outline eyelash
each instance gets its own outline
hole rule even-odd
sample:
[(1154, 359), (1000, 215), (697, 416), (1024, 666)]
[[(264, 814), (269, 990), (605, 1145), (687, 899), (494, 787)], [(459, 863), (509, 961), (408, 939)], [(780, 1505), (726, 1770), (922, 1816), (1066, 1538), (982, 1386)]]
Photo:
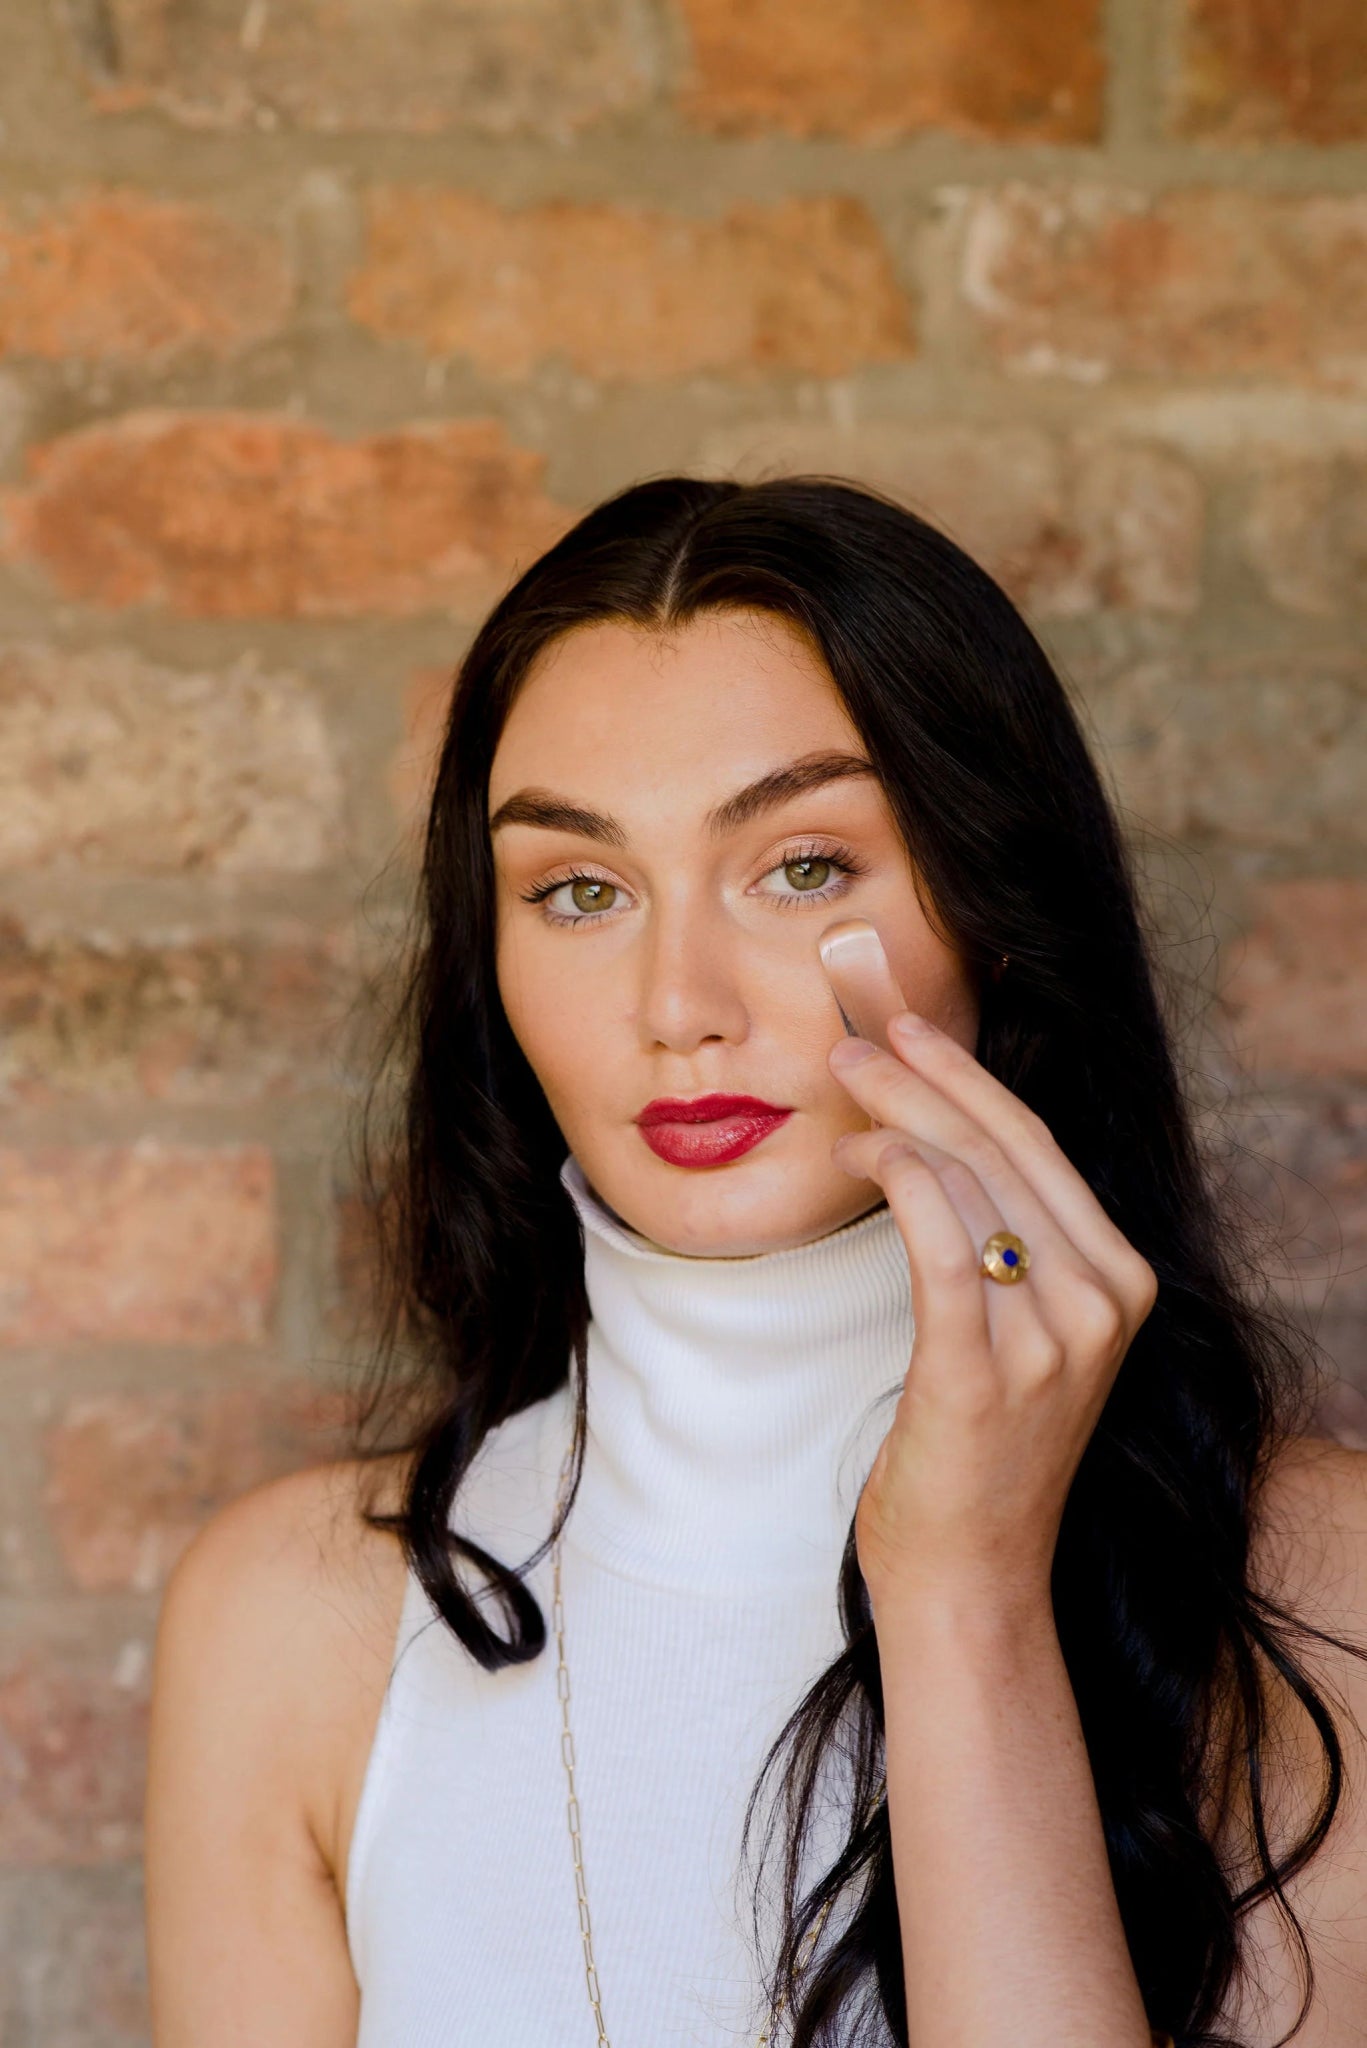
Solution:
[[(774, 900), (780, 907), (796, 909), (808, 902), (827, 903), (844, 892), (851, 879), (867, 872), (867, 864), (845, 846), (828, 847), (805, 844), (783, 853), (766, 875), (786, 866), (805, 861), (820, 860), (840, 871), (838, 883), (819, 890), (796, 892), (790, 896), (776, 896)], [(576, 870), (541, 883), (522, 895), (522, 900), (537, 905), (559, 889), (579, 881), (599, 881), (615, 887), (609, 877), (583, 870)], [(597, 922), (606, 922), (611, 913), (601, 914), (592, 912), (569, 915), (548, 908), (542, 913), (548, 923), (563, 927), (580, 926)]]

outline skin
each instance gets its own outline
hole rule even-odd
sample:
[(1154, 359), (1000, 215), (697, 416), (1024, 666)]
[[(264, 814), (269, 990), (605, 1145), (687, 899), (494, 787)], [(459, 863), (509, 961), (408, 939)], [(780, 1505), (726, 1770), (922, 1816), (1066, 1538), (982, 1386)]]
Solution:
[[(873, 1603), (884, 1682), (889, 1812), (912, 2040), (960, 2048), (1146, 2048), (1149, 2037), (1110, 1882), (1093, 1785), (1048, 1597), (1048, 1567), (1070, 1478), (1122, 1357), (1153, 1300), (1153, 1273), (1103, 1213), (1044, 1125), (972, 1058), (977, 1022), (970, 975), (929, 926), (881, 790), (870, 776), (837, 780), (712, 838), (706, 813), (741, 786), (796, 759), (860, 745), (814, 652), (778, 621), (733, 615), (703, 619), (669, 638), (603, 626), (558, 642), (526, 681), (495, 758), (489, 811), (538, 786), (617, 817), (621, 845), (519, 822), (496, 833), (499, 984), (512, 1026), (589, 1181), (627, 1223), (685, 1255), (740, 1256), (810, 1240), (886, 1200), (907, 1244), (918, 1333), (906, 1387), (859, 1504), (855, 1535)], [(340, 1461), (255, 1488), (210, 1519), (179, 1560), (161, 1604), (154, 1671), (145, 1840), (154, 2048), (354, 2048), (359, 2000), (343, 1919), (351, 1834), (390, 1665), (405, 1577), (397, 1545), (358, 1522), (358, 1505), (396, 1506), (403, 1472)], [(1367, 2048), (1366, 1665), (1320, 1646), (1306, 1658), (1330, 1698), (1341, 1700), (1349, 1796), (1329, 1841), (1288, 1895), (1307, 1924), (1319, 1991), (1297, 2048)], [(1328, 1630), (1360, 1636), (1367, 1603), (1367, 1456), (1302, 1440), (1277, 1460), (1254, 1535), (1254, 1580)], [(791, 1118), (742, 1159), (704, 1170), (670, 1166), (648, 1151), (632, 1119), (650, 1097), (719, 1089), (794, 1105)], [(849, 914), (873, 919), (920, 1030), (853, 1061), (815, 947), (826, 924)], [(1243, 2048), (1274, 2048), (1298, 2015), (1295, 1957), (1274, 1910), (1258, 1906), (1244, 1923), (1259, 1982), (1223, 2020)], [(1314, 1804), (1317, 1762), (1303, 1723), (1273, 1695), (1268, 1787), (1274, 1841)], [(540, 880), (581, 870), (616, 888), (596, 930), (559, 928), (523, 896)], [(800, 894), (782, 864), (825, 841), (855, 852), (865, 872), (825, 900), (780, 909), (773, 894)], [(1005, 1222), (1031, 1247), (1029, 1276), (1008, 1288), (979, 1277), (976, 1247)], [(1247, 1869), (1249, 1821), (1236, 1803), (1207, 1829), (1236, 1876)]]
[[(814, 651), (780, 619), (731, 613), (708, 615), (667, 639), (616, 623), (580, 630), (554, 643), (527, 678), (506, 724), (490, 771), (490, 818), (520, 791), (557, 792), (620, 822), (627, 843), (617, 847), (568, 831), (512, 822), (495, 830), (499, 986), (510, 1024), (586, 1177), (606, 1203), (642, 1234), (685, 1255), (739, 1256), (793, 1246), (827, 1232), (878, 1205), (880, 1190), (841, 1171), (831, 1157), (834, 1141), (869, 1124), (824, 1057), (843, 1027), (815, 945), (819, 932), (843, 913), (871, 917), (883, 935), (901, 988), (967, 1048), (976, 1041), (977, 1006), (970, 973), (929, 927), (889, 805), (873, 773), (833, 781), (712, 839), (705, 830), (706, 813), (756, 778), (807, 756), (866, 753)], [(751, 1152), (718, 1168), (685, 1169), (659, 1159), (644, 1142), (633, 1118), (653, 1097), (693, 1097), (715, 1091), (754, 1095), (796, 1112)], [(795, 852), (842, 847), (855, 853), (866, 872), (848, 880), (829, 870), (807, 890), (780, 865)], [(566, 884), (546, 904), (522, 900), (542, 882), (579, 873), (609, 886), (585, 908)], [(546, 908), (583, 919), (573, 929), (549, 922)]]

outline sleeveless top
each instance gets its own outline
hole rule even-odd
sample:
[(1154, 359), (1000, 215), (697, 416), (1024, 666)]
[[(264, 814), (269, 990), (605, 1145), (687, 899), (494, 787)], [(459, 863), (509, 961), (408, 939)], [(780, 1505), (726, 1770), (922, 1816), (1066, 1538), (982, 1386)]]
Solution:
[[(783, 1817), (769, 1859), (758, 1854), (779, 1778), (773, 1776), (756, 1813), (748, 1863), (741, 1869), (741, 1820), (767, 1751), (801, 1696), (844, 1647), (836, 1597), (841, 1557), (859, 1492), (892, 1417), (914, 1331), (906, 1248), (886, 1206), (801, 1246), (733, 1259), (671, 1253), (627, 1226), (591, 1189), (572, 1154), (560, 1174), (582, 1221), (588, 1298), (587, 1445), (582, 1482), (562, 1538), (562, 1591), (585, 1877), (605, 2027), (614, 2048), (751, 2048), (767, 2013), (760, 1966), (773, 1954)], [(347, 1935), (361, 1993), (360, 2048), (595, 2048), (568, 1823), (548, 1554), (524, 1576), (547, 1619), (547, 1648), (529, 1663), (488, 1674), (463, 1650), (409, 1571), (390, 1678), (367, 1764), (347, 1867)], [(568, 1384), (490, 1433), (455, 1501), (451, 1524), (516, 1566), (547, 1536), (573, 1419)], [(809, 1883), (843, 1843), (849, 1807), (835, 1784), (803, 1869)], [(758, 1936), (751, 1920), (761, 1868)]]

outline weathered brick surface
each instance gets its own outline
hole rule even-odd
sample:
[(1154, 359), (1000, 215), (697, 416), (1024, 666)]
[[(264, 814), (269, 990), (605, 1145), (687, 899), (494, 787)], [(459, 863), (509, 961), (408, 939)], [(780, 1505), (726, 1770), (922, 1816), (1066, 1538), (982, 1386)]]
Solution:
[(1116, 375), (1218, 379), (1275, 378), (1347, 391), (1367, 389), (1367, 194), (1293, 196), (1209, 189), (1157, 193), (1098, 184), (1046, 187), (1020, 184), (967, 199), (961, 288), (965, 307), (993, 355), (1015, 375), (1070, 377), (1085, 383)]
[[(1356, 1317), (1358, 1332), (1367, 1304), (1367, 1102), (1360, 1092), (1343, 1091), (1312, 1099), (1270, 1095), (1238, 1134), (1244, 1149), (1237, 1166), (1237, 1181), (1253, 1199), (1261, 1268), (1269, 1275), (1280, 1298), (1309, 1312), (1336, 1321)], [(1360, 1385), (1361, 1357), (1354, 1361)]]
[(272, 940), (236, 939), (143, 944), (66, 934), (36, 939), (16, 919), (0, 916), (0, 1103), (35, 1108), (64, 1101), (146, 1099), (187, 1105), (259, 1101), (332, 1086), (343, 1074), (343, 1027), (352, 990), (349, 939), (305, 927)]
[(1173, 124), (1178, 132), (1233, 143), (1301, 141), (1320, 145), (1359, 140), (1367, 135), (1367, 14), (1357, 0), (1186, 0), (1172, 96)]
[(344, 1426), (349, 1410), (343, 1394), (313, 1382), (264, 1383), (239, 1379), (225, 1386), (86, 1395), (70, 1399), (43, 1434), (47, 1476), (44, 1499), (58, 1546), (73, 1585), (83, 1591), (153, 1591), (161, 1587), (190, 1538), (219, 1507), (267, 1479), (344, 1454)]
[(127, 189), (88, 193), (59, 205), (0, 211), (0, 354), (157, 362), (189, 347), (220, 354), (279, 329), (289, 312), (291, 285), (281, 246), (266, 235), (243, 228), (206, 206), (149, 199)]
[(410, 678), (402, 701), (402, 738), (387, 767), (386, 785), (401, 825), (415, 832), (420, 829), (436, 770), (454, 681), (454, 670), (446, 667), (423, 667)]
[(1289, 611), (1312, 617), (1333, 617), (1367, 603), (1367, 459), (1305, 455), (1266, 460), (1258, 465), (1247, 496), (1242, 537), (1246, 557), (1270, 600)]
[(866, 478), (948, 528), (1037, 619), (1088, 719), (1133, 831), (1151, 822), (1203, 929), (1206, 891), (1167, 840), (1209, 868), (1220, 949), (1176, 943), (1169, 958), (1255, 1078), (1243, 1171), (1271, 1233), (1256, 1260), (1340, 1377), (1322, 1419), (1367, 1445), (1367, 994), (1363, 966), (1367, 668), (1367, 12), (1350, 0), (829, 0), (33, 0), (0, 37), (0, 1343), (10, 1363), (0, 1415), (0, 2048), (149, 2048), (137, 1870), (150, 1631), (166, 1571), (207, 1515), (264, 1478), (346, 1448), (342, 1386), (374, 1347), (384, 1298), (352, 1144), (370, 1041), (383, 1030), (453, 672), (488, 602), (582, 508), (644, 474), (818, 470)]
[(1236, 962), (1222, 992), (1241, 1039), (1262, 1070), (1325, 1077), (1350, 1074), (1367, 1080), (1367, 952), (1361, 936), (1367, 927), (1367, 883), (1345, 877), (1307, 878), (1262, 882), (1256, 893), (1253, 919), (1236, 948)]
[(380, 335), (415, 342), (432, 354), (461, 353), (496, 375), (521, 376), (547, 357), (560, 357), (589, 375), (635, 380), (705, 371), (794, 371), (826, 376), (914, 354), (912, 314), (879, 231), (864, 205), (842, 197), (792, 198), (778, 205), (740, 204), (714, 219), (619, 206), (554, 203), (509, 212), (472, 193), (390, 186), (369, 196), (366, 261), (350, 282), (349, 305), (354, 318)]
[(486, 602), (516, 566), (547, 545), (568, 520), (541, 491), (542, 458), (513, 444), (494, 421), (449, 421), (345, 441), (318, 427), (279, 417), (151, 412), (88, 428), (29, 451), (29, 486), (0, 497), (0, 517), (8, 520), (0, 554), (41, 565), (64, 595), (105, 607), (148, 605), (198, 617), (338, 617), (409, 614)]
[(874, 423), (851, 430), (787, 423), (712, 436), (703, 451), (705, 467), (725, 473), (835, 472), (882, 487), (946, 530), (998, 578), (1017, 600), (1041, 616), (1068, 617), (1108, 608), (1182, 614), (1193, 611), (1198, 600), (1204, 517), (1201, 483), (1185, 459), (1159, 444), (1086, 435), (1058, 437), (1031, 426), (992, 427), (934, 421), (911, 427)]
[(1091, 141), (1100, 131), (1104, 81), (1099, 0), (1065, 0), (1047, 12), (1020, 0), (906, 0), (896, 6), (869, 0), (680, 0), (691, 43), (692, 71), (681, 102), (689, 120), (722, 132), (756, 133), (771, 130), (802, 136), (836, 135), (874, 144), (936, 128), (968, 136), (1029, 140)]
[(6, 1929), (7, 1967), (0, 1994), (0, 2039), (6, 2048), (148, 2048), (150, 2037), (142, 1886), (137, 1865), (23, 1867), (0, 1873), (0, 1924)]
[(79, 653), (33, 643), (0, 646), (0, 870), (45, 866), (155, 871), (309, 871), (326, 863), (340, 851), (341, 778), (320, 703), (298, 678), (264, 672), (256, 659), (245, 654), (219, 670), (187, 673), (150, 662), (118, 644)]
[(1367, 682), (1360, 659), (1315, 658), (1308, 654), (1147, 660), (1109, 679), (1091, 693), (1100, 735), (1124, 802), (1146, 822), (1182, 840), (1239, 842), (1246, 846), (1302, 852), (1329, 843), (1352, 849), (1367, 845), (1367, 814), (1361, 796), (1367, 764)]
[(112, 1863), (134, 1856), (140, 1847), (150, 1649), (146, 1634), (132, 1634), (112, 1648), (87, 1638), (59, 1640), (47, 1632), (10, 1630), (0, 1644), (0, 1861), (30, 1865)]
[(391, 0), (351, 0), (342, 14), (326, 0), (281, 0), (244, 12), (237, 0), (201, 0), (191, 8), (170, 0), (102, 0), (101, 6), (63, 9), (97, 108), (117, 112), (151, 105), (190, 127), (271, 127), (282, 121), (321, 131), (405, 130), (416, 134), (463, 128), (494, 137), (525, 132), (566, 136), (605, 116), (642, 105), (651, 90), (636, 0), (408, 0), (397, 17)]
[(269, 1325), (278, 1271), (274, 1156), (260, 1145), (200, 1149), (143, 1139), (131, 1146), (67, 1146), (24, 1151), (12, 1146), (0, 1148), (0, 1344), (127, 1342), (202, 1344), (261, 1341)]

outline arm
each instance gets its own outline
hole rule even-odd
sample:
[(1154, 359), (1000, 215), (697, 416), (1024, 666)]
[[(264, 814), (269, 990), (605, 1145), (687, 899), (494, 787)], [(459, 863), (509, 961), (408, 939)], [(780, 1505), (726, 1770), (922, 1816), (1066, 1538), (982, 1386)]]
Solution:
[(368, 1630), (347, 1587), (350, 1525), (328, 1476), (346, 1468), (325, 1466), (258, 1488), (215, 1516), (179, 1560), (162, 1603), (155, 1658), (146, 1814), (147, 1935), (155, 2048), (354, 2048), (359, 2001), (329, 1847), (343, 1752), (336, 1731), (354, 1727), (357, 1704), (378, 1705), (377, 1672), (357, 1655)]
[[(1050, 1568), (1067, 1491), (1123, 1354), (1157, 1293), (1153, 1272), (1115, 1228), (1038, 1118), (944, 1033), (905, 1038), (894, 1028), (895, 1053), (873, 1051), (856, 1065), (857, 1040), (833, 1048), (832, 1067), (879, 1126), (837, 1142), (838, 1163), (881, 1184), (907, 1247), (916, 1314), (915, 1348), (896, 1414), (860, 1498), (855, 1533), (879, 1645), (885, 1707), (888, 1805), (912, 2044), (963, 2048), (1149, 2048), (1151, 2036), (1110, 1876), (1094, 1783), (1052, 1613)], [(979, 1276), (980, 1245), (1002, 1227), (1020, 1233), (1032, 1255), (1028, 1276), (1005, 1287)]]
[(985, 1614), (949, 1601), (901, 1608), (893, 1596), (875, 1610), (885, 1700), (888, 1803), (912, 2043), (1011, 2044), (1016, 2048), (1149, 2048), (1150, 2036), (1113, 1890), (1091, 1772), (1066, 1668), (1049, 1611)]

